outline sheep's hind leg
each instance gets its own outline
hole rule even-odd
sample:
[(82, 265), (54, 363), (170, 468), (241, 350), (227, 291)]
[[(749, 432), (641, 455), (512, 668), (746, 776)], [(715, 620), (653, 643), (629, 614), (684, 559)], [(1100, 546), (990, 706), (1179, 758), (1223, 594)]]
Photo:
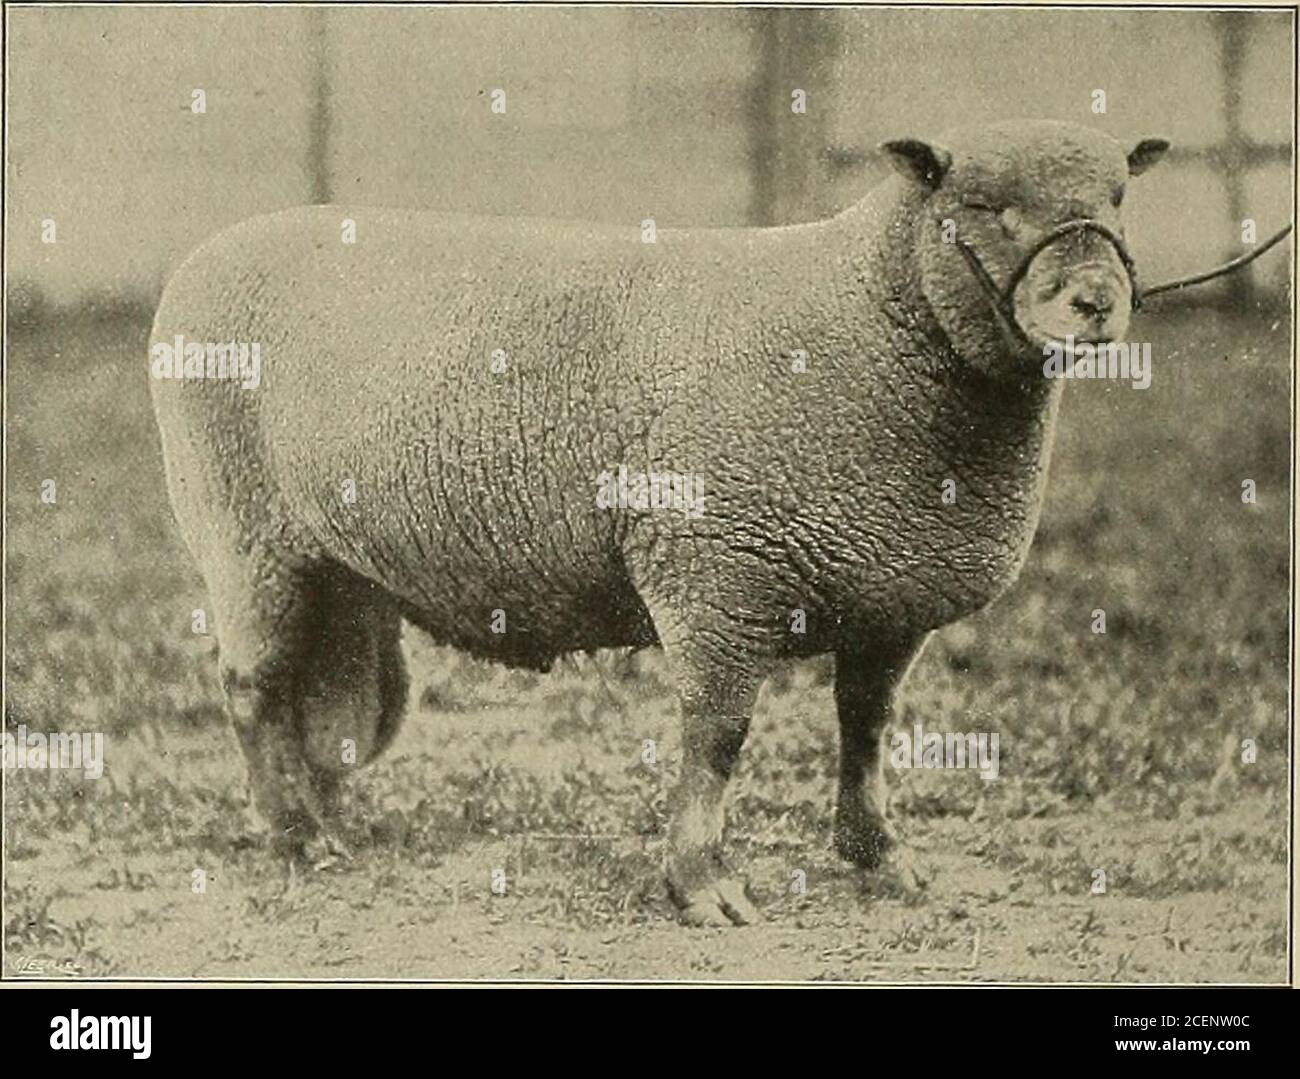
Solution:
[(278, 587), (268, 587), (266, 575), (259, 575), (259, 587), (227, 592), (217, 603), (222, 679), (228, 711), (247, 759), (255, 805), (273, 829), (275, 846), (288, 856), (317, 866), (347, 852), (339, 837), (338, 798), (341, 778), (351, 768), (368, 762), (386, 746), (400, 726), (408, 682), (399, 644), (400, 619), (390, 600), (374, 584), (334, 564), (326, 563), (279, 577)]

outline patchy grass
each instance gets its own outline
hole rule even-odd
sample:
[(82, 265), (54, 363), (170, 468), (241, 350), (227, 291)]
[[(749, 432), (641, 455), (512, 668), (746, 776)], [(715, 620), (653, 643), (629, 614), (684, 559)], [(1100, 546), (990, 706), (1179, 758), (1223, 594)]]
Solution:
[[(821, 661), (777, 670), (765, 688), (735, 787), (732, 845), (770, 922), (734, 933), (686, 932), (673, 925), (657, 869), (678, 733), (657, 654), (584, 656), (541, 678), (480, 664), (407, 633), (414, 683), (410, 718), (390, 753), (354, 779), (344, 811), (355, 859), (326, 872), (286, 877), (248, 813), (242, 760), (221, 716), (212, 639), (190, 633), (191, 612), (206, 599), (171, 524), (146, 384), (144, 323), (67, 321), (11, 341), (8, 398), (7, 726), (105, 732), (108, 768), (100, 781), (10, 772), (5, 785), (5, 945), (10, 974), (65, 962), (84, 975), (539, 977), (930, 980), (1281, 981), (1286, 969), (1289, 366), (1286, 323), (1199, 313), (1150, 322), (1155, 384), (1145, 393), (1106, 383), (1069, 386), (1040, 533), (1019, 583), (992, 609), (936, 635), (900, 695), (900, 725), (1000, 733), (1000, 776), (900, 771), (889, 778), (899, 826), (935, 871), (926, 893), (904, 897), (842, 865), (828, 849), (835, 752), (829, 664)], [(56, 481), (54, 505), (39, 500), (44, 479)], [(1245, 479), (1256, 483), (1257, 503), (1240, 500)], [(1106, 634), (1092, 633), (1094, 610), (1105, 610)], [(657, 763), (642, 762), (645, 740), (656, 742)], [(506, 894), (492, 893), (493, 872), (505, 873)], [(1256, 745), (1255, 763), (1242, 763), (1244, 739)]]

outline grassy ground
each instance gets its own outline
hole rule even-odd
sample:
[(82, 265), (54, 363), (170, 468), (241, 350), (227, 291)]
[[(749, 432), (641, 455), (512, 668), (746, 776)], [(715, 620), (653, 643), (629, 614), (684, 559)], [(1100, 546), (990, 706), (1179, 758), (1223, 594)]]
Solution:
[[(106, 733), (107, 770), (98, 782), (20, 771), (5, 775), (5, 973), (58, 962), (87, 975), (952, 980), (1281, 981), (1287, 972), (1289, 369), (1286, 321), (1229, 321), (1201, 312), (1135, 326), (1155, 343), (1153, 388), (1097, 383), (1068, 387), (1042, 528), (1018, 585), (988, 612), (936, 635), (902, 693), (902, 727), (1001, 732), (1001, 777), (987, 784), (969, 772), (893, 773), (890, 798), (901, 829), (935, 874), (926, 892), (906, 896), (841, 864), (828, 849), (835, 747), (829, 672), (818, 663), (778, 671), (765, 689), (735, 788), (733, 857), (748, 867), (768, 924), (735, 931), (686, 931), (674, 925), (656, 870), (670, 766), (641, 763), (643, 740), (656, 739), (662, 762), (675, 759), (672, 705), (655, 653), (582, 659), (544, 678), (478, 665), (408, 632), (414, 687), (409, 722), (384, 760), (357, 775), (346, 807), (355, 860), (316, 874), (285, 876), (249, 816), (242, 760), (221, 716), (212, 639), (191, 633), (191, 612), (207, 600), (171, 525), (147, 395), (144, 324), (71, 322), (11, 342), (8, 388), (7, 725)], [(1239, 743), (1254, 738), (1258, 760), (1242, 764)], [(1242, 504), (1242, 480), (1255, 480), (1257, 504)], [(1107, 633), (1091, 633), (1093, 609), (1105, 609)], [(38, 497), (44, 479), (57, 482), (53, 506)], [(493, 894), (493, 872), (505, 872), (505, 895)]]

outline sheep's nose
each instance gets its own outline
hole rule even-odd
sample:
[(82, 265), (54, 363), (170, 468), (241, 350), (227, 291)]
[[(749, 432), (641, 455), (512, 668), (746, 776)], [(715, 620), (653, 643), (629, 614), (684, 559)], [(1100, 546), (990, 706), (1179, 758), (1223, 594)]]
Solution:
[(1073, 310), (1087, 318), (1103, 322), (1110, 314), (1114, 308), (1114, 301), (1109, 293), (1093, 291), (1075, 293), (1070, 302)]

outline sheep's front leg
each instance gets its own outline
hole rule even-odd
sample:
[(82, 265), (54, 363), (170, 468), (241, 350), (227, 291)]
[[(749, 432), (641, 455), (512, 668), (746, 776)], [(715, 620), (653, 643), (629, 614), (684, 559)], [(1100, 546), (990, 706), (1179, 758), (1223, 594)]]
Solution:
[(682, 922), (689, 925), (745, 925), (762, 919), (746, 892), (745, 880), (728, 872), (721, 855), (727, 785), (746, 737), (758, 684), (757, 677), (678, 656), (675, 663), (683, 728), (683, 756), (678, 782), (669, 799), (669, 850), (667, 868), (668, 891), (680, 910)]
[(837, 852), (846, 860), (865, 869), (877, 869), (896, 842), (885, 815), (881, 741), (892, 715), (892, 695), (919, 651), (915, 640), (903, 645), (844, 650), (837, 652), (835, 695), (840, 732), (839, 790), (834, 825), (834, 841)]

